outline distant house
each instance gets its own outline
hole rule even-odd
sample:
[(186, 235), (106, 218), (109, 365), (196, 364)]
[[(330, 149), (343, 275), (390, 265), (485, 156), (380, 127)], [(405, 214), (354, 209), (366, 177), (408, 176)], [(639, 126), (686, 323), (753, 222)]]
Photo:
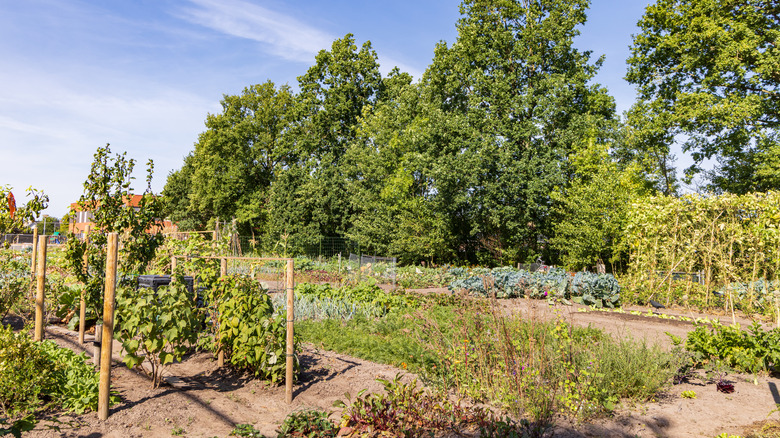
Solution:
[[(69, 224), (69, 232), (78, 235), (83, 234), (87, 227), (94, 229), (95, 225), (92, 221), (93, 217), (92, 213), (87, 210), (82, 210), (78, 202), (70, 204), (70, 211), (75, 213), (74, 217)], [(161, 225), (156, 225), (147, 230), (148, 233), (173, 232), (178, 232), (178, 226), (168, 219), (163, 219)], [(137, 211), (140, 209), (141, 195), (132, 195), (125, 203)]]

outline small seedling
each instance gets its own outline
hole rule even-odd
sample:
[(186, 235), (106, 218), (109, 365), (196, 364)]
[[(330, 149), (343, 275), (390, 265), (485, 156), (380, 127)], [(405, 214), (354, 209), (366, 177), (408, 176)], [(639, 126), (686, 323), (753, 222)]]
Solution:
[(687, 391), (683, 391), (680, 395), (684, 398), (692, 399), (696, 399), (696, 395), (695, 391), (689, 390)]
[(237, 424), (235, 428), (231, 431), (230, 436), (244, 437), (253, 438), (265, 438), (262, 434), (250, 424)]

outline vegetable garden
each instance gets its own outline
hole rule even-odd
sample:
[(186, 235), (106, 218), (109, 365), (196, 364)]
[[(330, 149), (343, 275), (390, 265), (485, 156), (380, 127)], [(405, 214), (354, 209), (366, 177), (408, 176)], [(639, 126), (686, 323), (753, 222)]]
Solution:
[[(148, 387), (165, 386), (192, 357), (210, 357), (214, 374), (237, 373), (245, 382), (264, 382), (268, 389), (285, 382), (286, 348), (292, 346), (296, 388), (311, 379), (300, 356), (308, 345), (377, 362), (417, 376), (417, 381), (396, 377), (381, 379), (379, 388), (364, 394), (353, 388), (331, 410), (294, 410), (274, 426), (282, 437), (313, 430), (316, 436), (360, 436), (378, 430), (390, 436), (460, 433), (475, 436), (548, 436), (566, 424), (600, 422), (634, 403), (647, 403), (679, 382), (705, 372), (746, 373), (761, 376), (774, 372), (780, 353), (775, 341), (780, 334), (756, 324), (748, 331), (716, 324), (692, 326), (686, 340), (676, 336), (677, 348), (670, 350), (632, 338), (615, 337), (597, 328), (579, 326), (559, 316), (507, 311), (505, 306), (515, 303), (546, 309), (612, 309), (627, 305), (618, 280), (610, 274), (570, 273), (556, 267), (540, 273), (512, 268), (401, 267), (398, 271), (398, 283), (410, 286), (439, 286), (434, 293), (421, 293), (401, 287), (391, 290), (369, 275), (358, 281), (334, 261), (296, 259), (295, 277), (310, 280), (296, 283), (293, 305), (296, 324), (295, 341), (287, 341), (288, 304), (283, 261), (229, 256), (228, 243), (193, 235), (185, 239), (164, 239), (148, 265), (147, 274), (172, 274), (171, 284), (155, 289), (135, 286), (133, 279), (119, 277), (116, 300), (116, 335), (125, 366), (149, 375)], [(33, 318), (31, 252), (1, 251), (3, 312), (29, 322), (20, 330), (4, 329), (0, 393), (7, 433), (16, 433), (49, 424), (42, 412), (59, 412), (63, 416), (83, 416), (98, 408), (98, 375), (87, 363), (87, 356), (57, 347), (52, 341), (34, 342), (25, 334)], [(46, 253), (45, 320), (58, 321), (62, 330), (79, 328), (79, 297), (85, 288), (69, 271), (66, 250), (54, 247)], [(262, 433), (250, 423), (236, 423), (231, 431), (242, 436)], [(91, 310), (85, 313), (85, 325), (91, 329), (101, 316)], [(119, 392), (110, 394), (113, 413), (125, 403)], [(326, 272), (332, 282), (315, 282), (306, 276)], [(334, 410), (342, 412), (339, 420), (328, 413)], [(285, 404), (281, 393), (272, 403)], [(20, 387), (31, 388), (29, 394), (16, 391)], [(456, 394), (459, 402), (451, 401), (449, 394)], [(190, 286), (185, 276), (197, 279)]]

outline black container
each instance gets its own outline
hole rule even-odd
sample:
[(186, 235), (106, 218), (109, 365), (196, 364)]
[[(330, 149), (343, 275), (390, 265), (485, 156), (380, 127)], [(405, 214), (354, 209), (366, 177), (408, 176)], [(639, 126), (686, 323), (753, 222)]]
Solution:
[[(166, 286), (170, 284), (171, 280), (171, 275), (139, 275), (137, 279), (138, 287), (151, 288), (157, 291), (159, 286)], [(185, 276), (184, 279), (188, 290), (192, 295), (193, 291), (193, 277), (189, 276)]]

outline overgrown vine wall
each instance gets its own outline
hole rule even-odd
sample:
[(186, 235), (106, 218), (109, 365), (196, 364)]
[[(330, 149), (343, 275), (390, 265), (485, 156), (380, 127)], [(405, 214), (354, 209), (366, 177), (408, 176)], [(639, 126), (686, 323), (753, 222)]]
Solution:
[[(641, 285), (652, 295), (670, 302), (675, 292), (675, 280), (687, 279), (687, 290), (677, 291), (686, 300), (696, 291), (703, 294), (704, 305), (712, 305), (713, 298), (728, 296), (737, 288), (743, 288), (747, 306), (757, 308), (764, 299), (760, 294), (777, 294), (780, 263), (780, 191), (740, 195), (726, 194), (718, 196), (687, 195), (679, 198), (663, 196), (645, 198), (633, 204), (629, 211), (624, 244), (630, 255), (628, 282), (634, 286)], [(696, 276), (674, 276), (672, 272), (700, 273), (702, 283), (696, 283)]]

